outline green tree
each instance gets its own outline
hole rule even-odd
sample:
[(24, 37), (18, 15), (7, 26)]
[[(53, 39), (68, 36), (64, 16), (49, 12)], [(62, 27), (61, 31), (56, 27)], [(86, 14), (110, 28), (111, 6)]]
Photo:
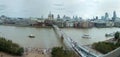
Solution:
[(52, 53), (52, 57), (63, 57), (63, 48), (61, 47), (54, 47), (52, 50), (51, 55)]
[(55, 47), (53, 48), (51, 53), (52, 57), (79, 57), (72, 51), (68, 50), (64, 50), (63, 47)]
[(5, 38), (1, 37), (0, 38), (0, 51), (8, 53), (14, 55), (22, 55), (22, 54), (24, 51), (24, 49), (17, 44), (12, 42), (11, 40), (6, 40)]
[(117, 42), (115, 43), (120, 43), (120, 32), (116, 32), (114, 36), (114, 38)]
[(19, 48), (17, 51), (17, 55), (22, 55), (24, 51), (24, 49), (23, 48)]
[(120, 43), (116, 43), (116, 45), (113, 44), (115, 43), (107, 42), (97, 42), (99, 43), (94, 43), (92, 46), (93, 48), (102, 53), (105, 54), (119, 47), (120, 45)]
[(117, 31), (114, 36), (115, 40), (119, 39), (120, 35), (119, 31), (118, 33)]

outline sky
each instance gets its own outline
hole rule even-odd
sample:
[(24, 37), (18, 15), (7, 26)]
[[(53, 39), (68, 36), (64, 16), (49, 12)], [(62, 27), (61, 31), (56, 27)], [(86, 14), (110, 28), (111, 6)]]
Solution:
[(65, 15), (68, 16), (72, 17), (73, 16), (78, 16), (84, 18), (82, 19), (93, 18), (93, 16), (97, 16), (101, 17), (101, 16), (105, 15), (105, 11), (106, 13), (107, 11), (111, 18), (114, 10), (115, 11), (117, 12), (117, 16), (120, 17), (120, 0), (0, 0), (0, 15), (4, 15), (14, 17), (38, 17), (42, 16), (47, 17), (49, 13), (49, 12), (53, 13), (55, 17), (59, 14), (61, 16)]

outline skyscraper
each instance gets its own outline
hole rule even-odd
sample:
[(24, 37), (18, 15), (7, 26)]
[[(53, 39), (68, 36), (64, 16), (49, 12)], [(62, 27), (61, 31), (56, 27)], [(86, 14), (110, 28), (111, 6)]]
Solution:
[(98, 17), (97, 15), (95, 19), (98, 19)]
[(57, 18), (58, 19), (60, 19), (60, 15), (58, 13)]
[(104, 20), (105, 18), (105, 16), (101, 16), (101, 19)]
[(50, 20), (53, 20), (54, 19), (54, 15), (52, 13), (51, 15), (51, 11), (48, 16), (49, 21)]
[(108, 20), (109, 19), (109, 15), (106, 11), (105, 15), (104, 20)]
[(116, 11), (115, 12), (114, 10), (112, 19), (114, 22), (117, 17), (116, 12)]

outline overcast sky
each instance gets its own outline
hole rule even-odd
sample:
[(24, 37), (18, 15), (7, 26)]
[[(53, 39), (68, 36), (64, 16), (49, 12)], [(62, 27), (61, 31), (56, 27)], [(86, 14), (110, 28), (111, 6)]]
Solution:
[(44, 17), (48, 17), (46, 16), (48, 15), (50, 11), (56, 16), (58, 14), (62, 15), (60, 16), (66, 15), (71, 17), (74, 16), (79, 16), (84, 18), (84, 19), (88, 18), (92, 18), (94, 16), (99, 16), (99, 17), (103, 15), (104, 15), (105, 12), (108, 12), (111, 18), (112, 16), (112, 12), (115, 10), (117, 13), (118, 17), (120, 17), (120, 0), (0, 0), (0, 13), (8, 16), (17, 17), (40, 17), (42, 14)]

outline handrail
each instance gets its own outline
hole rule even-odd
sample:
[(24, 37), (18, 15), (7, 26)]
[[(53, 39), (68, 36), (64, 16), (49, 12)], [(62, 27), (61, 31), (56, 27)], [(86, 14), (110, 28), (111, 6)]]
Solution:
[(55, 25), (53, 25), (54, 28), (61, 33), (61, 36), (63, 36), (64, 40), (69, 42), (67, 42), (69, 46), (70, 44), (71, 46), (70, 47), (72, 48), (83, 57), (98, 57), (98, 56), (90, 52), (88, 52), (90, 51), (84, 48), (80, 45), (76, 44), (78, 43), (74, 41), (61, 30)]

